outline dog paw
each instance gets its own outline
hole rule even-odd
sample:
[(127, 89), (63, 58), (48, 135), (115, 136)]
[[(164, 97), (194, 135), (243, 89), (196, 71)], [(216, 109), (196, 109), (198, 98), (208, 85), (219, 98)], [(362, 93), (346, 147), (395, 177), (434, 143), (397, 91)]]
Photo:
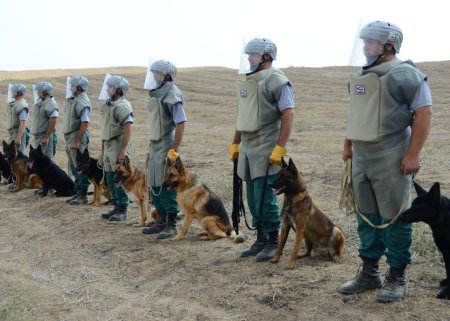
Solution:
[(174, 241), (178, 241), (182, 239), (178, 236), (176, 236), (170, 239), (170, 240)]
[(443, 299), (450, 300), (450, 287), (448, 286), (446, 287), (440, 291), (438, 295), (437, 296), (438, 299)]
[(269, 261), (272, 263), (278, 263), (280, 259), (280, 257), (274, 257)]
[(291, 270), (294, 269), (296, 262), (289, 262), (288, 266), (286, 267)]
[(143, 227), (147, 225), (143, 225), (140, 223), (134, 223), (130, 226), (135, 227)]
[(448, 280), (447, 278), (442, 280), (441, 280), (439, 284), (441, 287), (449, 286), (448, 285)]

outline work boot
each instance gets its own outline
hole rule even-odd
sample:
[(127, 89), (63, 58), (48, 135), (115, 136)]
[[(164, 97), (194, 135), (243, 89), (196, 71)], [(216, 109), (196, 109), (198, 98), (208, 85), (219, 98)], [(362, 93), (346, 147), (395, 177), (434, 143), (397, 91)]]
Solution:
[(123, 221), (127, 219), (127, 205), (119, 205), (118, 204), (116, 213), (112, 215), (109, 219), (109, 221)]
[(268, 234), (268, 240), (264, 247), (256, 256), (256, 261), (259, 262), (263, 262), (271, 260), (274, 256), (278, 247), (279, 241), (279, 233), (277, 229), (276, 231), (270, 232)]
[(177, 213), (169, 213), (167, 216), (167, 222), (163, 230), (157, 235), (157, 239), (165, 239), (170, 238), (176, 236), (178, 232), (177, 233), (176, 221)]
[(380, 290), (377, 295), (378, 302), (389, 303), (401, 299), (405, 297), (407, 292), (407, 283), (405, 275), (405, 266), (399, 269), (391, 267), (386, 278), (382, 288)]
[(104, 219), (108, 220), (111, 217), (117, 212), (118, 208), (118, 206), (114, 204), (114, 208), (110, 211), (107, 213), (105, 213), (101, 214), (101, 218)]
[(255, 242), (248, 248), (246, 250), (242, 251), (240, 256), (243, 257), (255, 256), (261, 251), (262, 251), (268, 240), (267, 235), (267, 234), (262, 232), (259, 228), (257, 231), (257, 238)]
[(79, 197), (80, 191), (77, 191), (77, 193), (71, 197), (65, 200), (65, 203), (70, 204), (71, 202)]
[(362, 267), (358, 272), (354, 279), (343, 284), (338, 290), (341, 294), (355, 294), (363, 292), (369, 290), (381, 288), (382, 282), (380, 277), (378, 260), (368, 258), (361, 256), (362, 260), (363, 260)]
[(87, 204), (88, 201), (87, 196), (87, 190), (79, 190), (81, 191), (77, 192), (77, 197), (69, 202), (70, 205), (76, 205)]
[(164, 228), (166, 225), (167, 219), (167, 215), (165, 214), (159, 214), (159, 217), (157, 221), (152, 225), (148, 227), (144, 227), (142, 231), (145, 234), (157, 234), (161, 232)]

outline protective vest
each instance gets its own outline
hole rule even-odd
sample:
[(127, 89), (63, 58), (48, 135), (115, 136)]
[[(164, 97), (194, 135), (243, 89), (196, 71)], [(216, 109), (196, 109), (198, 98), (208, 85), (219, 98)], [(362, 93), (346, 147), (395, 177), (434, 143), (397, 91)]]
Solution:
[(412, 124), (414, 113), (401, 107), (402, 106), (411, 104), (417, 91), (421, 84), (427, 77), (418, 70), (411, 61), (407, 61), (403, 62), (397, 58), (387, 62), (376, 66), (366, 70), (361, 70), (352, 77), (349, 82), (350, 106), (348, 115), (347, 138), (351, 140), (365, 142), (380, 142), (385, 137), (400, 132)]
[(238, 83), (238, 103), (237, 130), (241, 132), (254, 132), (265, 126), (279, 122), (281, 115), (279, 110), (273, 106), (280, 99), (283, 86), (290, 83), (282, 71), (275, 68), (271, 68), (263, 70), (247, 76), (245, 81)]
[(164, 86), (149, 93), (150, 97), (147, 105), (149, 128), (150, 126), (150, 141), (156, 141), (160, 140), (174, 130), (176, 126), (173, 120), (173, 106), (178, 103), (183, 102), (183, 96), (177, 86), (168, 81)]
[(20, 121), (19, 116), (22, 111), (25, 110), (28, 112), (28, 106), (25, 100), (21, 99), (22, 100), (17, 100), (12, 102), (8, 104), (7, 111), (6, 127), (8, 131), (16, 129), (19, 127)]
[(55, 110), (58, 110), (57, 104), (55, 102), (52, 98), (49, 98), (44, 101), (40, 101), (34, 106), (33, 111), (33, 120), (31, 128), (31, 132), (33, 135), (46, 134), (49, 124), (50, 116)]
[(71, 133), (75, 131), (78, 131), (81, 125), (81, 116), (84, 109), (86, 108), (90, 109), (91, 105), (90, 101), (86, 93), (84, 91), (81, 95), (72, 97), (66, 100), (65, 107), (64, 115), (62, 123), (62, 133), (67, 134)]
[(129, 115), (132, 115), (132, 108), (129, 102), (125, 99), (120, 99), (116, 101), (109, 101), (101, 106), (101, 124), (102, 140), (108, 141), (119, 136), (123, 135), (123, 123)]

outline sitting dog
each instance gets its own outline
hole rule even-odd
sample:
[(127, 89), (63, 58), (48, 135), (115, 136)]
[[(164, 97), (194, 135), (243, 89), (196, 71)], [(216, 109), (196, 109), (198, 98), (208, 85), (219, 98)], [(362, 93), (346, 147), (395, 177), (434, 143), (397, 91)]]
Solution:
[(236, 243), (244, 242), (242, 236), (237, 235), (230, 223), (230, 220), (221, 199), (203, 184), (198, 182), (196, 176), (185, 169), (179, 156), (174, 162), (167, 158), (168, 165), (166, 178), (162, 186), (169, 189), (176, 189), (177, 193), (177, 202), (185, 216), (182, 228), (179, 234), (171, 239), (176, 240), (182, 240), (185, 236), (194, 218), (198, 220), (206, 233), (201, 239), (206, 240), (214, 240), (228, 237)]
[(429, 192), (425, 191), (418, 183), (414, 182), (414, 186), (418, 197), (414, 199), (411, 207), (403, 213), (401, 214), (400, 218), (404, 221), (409, 223), (420, 222), (425, 222), (430, 226), (435, 243), (440, 252), (442, 253), (445, 265), (446, 273), (446, 279), (441, 280), (440, 284), (443, 288), (436, 297), (440, 299), (450, 299), (450, 219), (450, 200), (440, 194), (440, 185), (438, 182), (433, 184)]
[[(312, 199), (308, 193), (306, 187), (302, 174), (298, 171), (291, 158), (288, 165), (282, 158), (281, 170), (271, 186), (277, 196), (284, 193), (284, 201), (281, 213), (282, 221), (280, 240), (278, 248), (275, 255), (272, 260), (273, 263), (278, 262), (282, 254), (290, 229), (293, 228), (296, 233), (294, 247), (291, 254), (288, 267), (292, 269), (295, 265), (297, 258), (310, 257), (313, 249), (325, 249), (332, 260), (335, 261), (341, 256), (345, 245), (345, 236), (342, 230), (333, 224), (329, 218), (313, 203)], [(298, 256), (299, 249), (303, 238), (305, 239), (306, 253)]]
[(8, 163), (15, 178), (15, 184), (13, 188), (12, 187), (12, 192), (16, 192), (20, 191), (23, 187), (24, 183), (28, 183), (28, 188), (32, 189), (35, 188), (42, 188), (42, 181), (37, 175), (32, 173), (29, 169), (27, 165), (28, 157), (18, 150), (14, 140), (9, 144), (3, 141), (3, 148), (4, 156)]
[(155, 211), (151, 211), (153, 222), (146, 223), (147, 217), (148, 196), (147, 179), (145, 173), (135, 167), (130, 165), (130, 161), (127, 155), (123, 161), (117, 161), (115, 168), (114, 182), (118, 188), (123, 187), (126, 192), (132, 194), (140, 209), (141, 215), (141, 223), (135, 226), (150, 226), (159, 218), (159, 214)]
[(90, 157), (87, 147), (82, 154), (78, 149), (77, 152), (77, 159), (76, 157), (77, 164), (76, 169), (79, 174), (85, 175), (88, 179), (94, 186), (93, 201), (89, 203), (90, 205), (99, 206), (101, 199), (102, 194), (107, 200), (106, 205), (112, 202), (112, 197), (103, 174), (103, 170), (96, 159)]
[(38, 175), (41, 179), (43, 183), (42, 191), (38, 194), (43, 197), (47, 195), (50, 188), (55, 189), (55, 196), (73, 196), (76, 192), (75, 185), (71, 178), (67, 174), (67, 173), (55, 164), (42, 152), (41, 145), (40, 145), (35, 149), (30, 145), (30, 152), (28, 162), (29, 169)]
[(9, 164), (2, 153), (0, 151), (0, 179), (1, 181), (1, 177), (5, 178), (7, 182), (7, 184), (11, 184), (14, 182), (14, 178)]

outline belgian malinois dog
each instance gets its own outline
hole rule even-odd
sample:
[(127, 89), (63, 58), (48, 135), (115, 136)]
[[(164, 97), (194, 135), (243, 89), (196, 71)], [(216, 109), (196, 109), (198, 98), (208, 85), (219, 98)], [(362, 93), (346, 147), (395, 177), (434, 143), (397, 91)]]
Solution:
[(93, 200), (88, 204), (95, 206), (99, 206), (101, 199), (102, 194), (107, 200), (104, 205), (111, 203), (112, 197), (103, 174), (103, 169), (98, 164), (98, 160), (90, 157), (87, 147), (82, 154), (79, 150), (77, 150), (76, 167), (77, 172), (86, 176), (91, 183), (92, 183), (94, 187)]
[[(312, 250), (318, 250), (325, 249), (330, 258), (335, 262), (341, 255), (345, 245), (345, 236), (342, 230), (333, 224), (329, 218), (313, 203), (312, 199), (308, 193), (302, 174), (298, 171), (291, 158), (288, 165), (283, 158), (282, 160), (281, 169), (272, 186), (276, 195), (284, 194), (284, 201), (281, 213), (282, 223), (280, 241), (277, 251), (272, 260), (273, 263), (278, 262), (282, 254), (290, 229), (293, 228), (296, 233), (294, 247), (291, 254), (288, 266), (291, 270), (294, 267), (297, 259), (311, 256)], [(300, 246), (303, 239), (305, 239), (306, 251), (303, 255), (298, 256)]]
[(126, 192), (131, 194), (139, 206), (141, 214), (141, 219), (140, 223), (136, 225), (142, 227), (151, 225), (160, 217), (156, 210), (151, 211), (151, 215), (153, 219), (153, 222), (146, 223), (147, 217), (148, 195), (147, 177), (145, 173), (130, 164), (129, 156), (125, 156), (123, 161), (118, 160), (115, 167), (114, 182), (117, 187), (123, 187)]
[(15, 192), (20, 191), (23, 187), (23, 185), (26, 181), (28, 184), (28, 188), (33, 189), (37, 189), (42, 188), (43, 184), (39, 176), (29, 170), (27, 162), (29, 158), (16, 148), (15, 140), (9, 144), (3, 141), (3, 150), (5, 159), (7, 160), (10, 166), (11, 170), (15, 177), (15, 185), (11, 192)]
[(205, 185), (197, 181), (197, 177), (185, 168), (179, 156), (174, 162), (167, 158), (168, 165), (166, 178), (162, 186), (169, 189), (176, 189), (177, 193), (177, 202), (185, 216), (182, 228), (179, 234), (171, 240), (181, 240), (185, 237), (194, 218), (198, 220), (205, 231), (206, 235), (201, 236), (201, 240), (214, 240), (222, 238), (230, 238), (236, 243), (243, 242), (243, 237), (236, 234), (230, 223), (230, 220), (223, 203), (221, 199), (215, 194)]

